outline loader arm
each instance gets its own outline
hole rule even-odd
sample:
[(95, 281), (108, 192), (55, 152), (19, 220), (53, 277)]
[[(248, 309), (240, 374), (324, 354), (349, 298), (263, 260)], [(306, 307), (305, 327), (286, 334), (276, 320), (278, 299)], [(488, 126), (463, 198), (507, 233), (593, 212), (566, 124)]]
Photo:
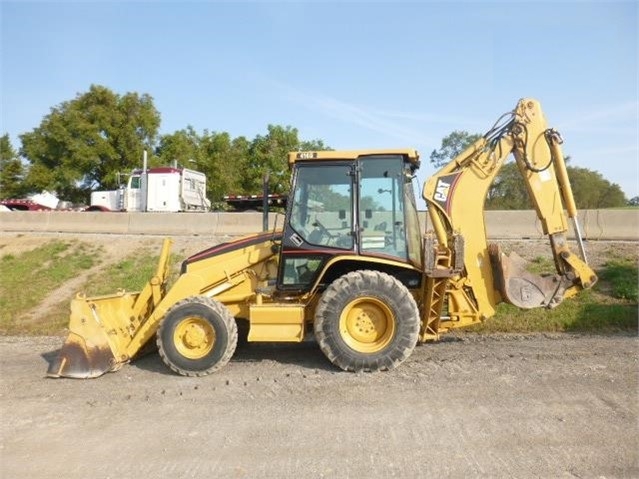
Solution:
[[(514, 111), (505, 115), (481, 138), (428, 179), (423, 190), (434, 232), (432, 240), (426, 242), (425, 258), (432, 258), (425, 268), (426, 284), (424, 290), (422, 340), (435, 338), (440, 331), (477, 322), (494, 315), (496, 305), (503, 300), (522, 308), (551, 307), (593, 285), (598, 280), (593, 270), (588, 266), (577, 221), (577, 213), (560, 145), (561, 137), (556, 131), (548, 128), (539, 103), (531, 99), (521, 99)], [(515, 255), (508, 257), (501, 252), (499, 246), (488, 244), (484, 216), (484, 202), (491, 185), (510, 154), (514, 157), (542, 226), (544, 234), (548, 235), (557, 274), (542, 277), (527, 272), (522, 260)], [(580, 257), (572, 253), (567, 240), (568, 226), (564, 209), (573, 221)], [(447, 311), (442, 310), (447, 302)]]

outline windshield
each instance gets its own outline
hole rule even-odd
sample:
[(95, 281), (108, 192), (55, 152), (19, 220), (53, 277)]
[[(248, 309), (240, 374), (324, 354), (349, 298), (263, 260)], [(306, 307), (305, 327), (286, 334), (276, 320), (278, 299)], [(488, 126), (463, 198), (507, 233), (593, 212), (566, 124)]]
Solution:
[(349, 249), (353, 248), (352, 226), (353, 222), (352, 203), (351, 169), (349, 165), (314, 165), (306, 167), (300, 167), (297, 173), (296, 186), (291, 213), (290, 225), (303, 240), (312, 245)]

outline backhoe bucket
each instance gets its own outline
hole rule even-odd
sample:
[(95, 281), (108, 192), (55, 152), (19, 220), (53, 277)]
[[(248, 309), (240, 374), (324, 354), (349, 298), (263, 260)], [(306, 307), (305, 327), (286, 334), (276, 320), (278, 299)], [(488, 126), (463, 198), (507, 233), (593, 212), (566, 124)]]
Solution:
[(563, 293), (569, 285), (560, 274), (542, 276), (526, 271), (527, 262), (514, 252), (507, 256), (501, 251), (498, 245), (492, 244), (489, 250), (496, 286), (505, 301), (523, 309), (529, 309), (541, 307), (552, 308), (560, 304), (563, 299)]
[(71, 311), (69, 327), (70, 332), (59, 354), (58, 358), (51, 363), (47, 372), (48, 377), (92, 378), (97, 377), (107, 372), (117, 370), (129, 359), (126, 354), (126, 347), (130, 339), (130, 319), (132, 309), (137, 293), (124, 293), (115, 295), (91, 298), (77, 297), (71, 302)]
[(135, 335), (164, 296), (169, 269), (169, 259), (171, 240), (166, 239), (163, 244), (156, 273), (140, 292), (129, 292), (121, 291), (115, 294), (88, 298), (79, 293), (71, 302), (71, 311), (69, 325), (69, 334), (58, 356), (48, 367), (47, 377), (94, 378), (110, 371), (116, 371), (129, 361), (144, 344), (132, 343)]

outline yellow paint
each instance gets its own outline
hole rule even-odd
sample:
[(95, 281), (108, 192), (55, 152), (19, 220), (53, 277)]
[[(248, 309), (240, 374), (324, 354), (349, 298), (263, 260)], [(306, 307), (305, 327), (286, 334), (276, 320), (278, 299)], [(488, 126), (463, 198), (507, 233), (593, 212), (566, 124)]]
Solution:
[(303, 305), (278, 304), (273, 303), (264, 305), (252, 305), (250, 308), (250, 327), (248, 341), (262, 341), (301, 342), (304, 337), (304, 321), (305, 309)]
[(180, 354), (188, 359), (195, 360), (205, 357), (213, 348), (215, 344), (216, 338), (215, 330), (209, 322), (199, 317), (190, 317), (182, 320), (176, 325), (173, 336), (173, 343)]
[(299, 162), (310, 161), (351, 160), (355, 160), (363, 156), (380, 155), (401, 155), (410, 163), (419, 166), (419, 153), (414, 149), (398, 149), (378, 150), (371, 149), (367, 150), (350, 150), (328, 151), (319, 151), (289, 152), (288, 157), (289, 167), (293, 167), (295, 163)]

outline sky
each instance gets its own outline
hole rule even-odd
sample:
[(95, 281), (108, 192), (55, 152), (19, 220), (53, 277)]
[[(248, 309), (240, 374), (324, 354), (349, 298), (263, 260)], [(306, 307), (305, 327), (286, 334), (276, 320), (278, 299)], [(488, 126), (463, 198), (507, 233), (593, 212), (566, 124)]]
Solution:
[(15, 149), (20, 149), (19, 135), (37, 128), (51, 109), (89, 90), (90, 84), (103, 85), (120, 94), (132, 92), (151, 95), (162, 119), (160, 134), (172, 133), (191, 125), (197, 131), (228, 132), (232, 137), (265, 135), (269, 124), (295, 127), (301, 140), (321, 139), (333, 149), (418, 148), (422, 157), (420, 182), (435, 171), (429, 162), (430, 153), (455, 129), (484, 134), (501, 114), (513, 110), (520, 97), (538, 98), (550, 126), (559, 129), (565, 141), (563, 148), (572, 165), (600, 172), (606, 180), (619, 185), (629, 199), (639, 195), (639, 146), (638, 33), (638, 2), (516, 1), (507, 2), (442, 2), (314, 1), (261, 2), (169, 1), (1, 2), (1, 96), (0, 133), (8, 133)]

